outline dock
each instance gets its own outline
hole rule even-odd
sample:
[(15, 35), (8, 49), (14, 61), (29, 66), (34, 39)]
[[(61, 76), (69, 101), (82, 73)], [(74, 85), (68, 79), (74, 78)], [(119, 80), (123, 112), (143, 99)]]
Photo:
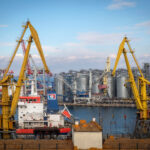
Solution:
[(145, 139), (137, 139), (123, 138), (113, 139), (109, 138), (111, 139), (106, 139), (103, 144), (103, 150), (149, 150), (150, 148), (150, 140), (149, 138)]
[(55, 149), (60, 150), (73, 150), (73, 144), (71, 140), (45, 140), (47, 139), (41, 140), (34, 140), (17, 139), (15, 140), (0, 140), (0, 150), (11, 150), (9, 149), (14, 150), (57, 150)]
[[(0, 140), (0, 150), (37, 150), (71, 150), (75, 149), (71, 140), (34, 140), (28, 140), (18, 139), (16, 140)], [(150, 139), (136, 139), (124, 138), (121, 138), (117, 139), (106, 139), (103, 144), (103, 150), (132, 150), (149, 150), (150, 148)]]
[(95, 103), (91, 103), (93, 102), (89, 103), (72, 103), (68, 102), (70, 103), (66, 102), (59, 102), (58, 104), (61, 106), (65, 104), (65, 105), (70, 106), (77, 106), (92, 107), (136, 107), (136, 105), (134, 101), (132, 100), (108, 100), (99, 102)]

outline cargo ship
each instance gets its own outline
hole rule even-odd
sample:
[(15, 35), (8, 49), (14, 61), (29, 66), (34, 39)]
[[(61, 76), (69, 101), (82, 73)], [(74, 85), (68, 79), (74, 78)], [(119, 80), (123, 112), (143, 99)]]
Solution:
[[(48, 90), (46, 99), (38, 95), (22, 96), (21, 95), (18, 104), (18, 127), (16, 131), (17, 138), (18, 137), (30, 137), (39, 138), (41, 139), (46, 137), (47, 138), (59, 138), (57, 137), (64, 138), (68, 138), (69, 134), (71, 130), (70, 124), (66, 124), (65, 121), (65, 116), (69, 118), (70, 118), (70, 113), (65, 107), (63, 111), (59, 111), (57, 100), (57, 96), (55, 92), (49, 91)], [(45, 103), (46, 100), (46, 105)]]

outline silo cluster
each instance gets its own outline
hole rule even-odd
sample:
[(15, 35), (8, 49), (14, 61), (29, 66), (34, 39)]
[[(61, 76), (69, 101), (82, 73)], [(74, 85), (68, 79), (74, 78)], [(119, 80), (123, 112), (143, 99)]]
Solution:
[[(144, 63), (143, 71), (144, 73), (145, 78), (150, 81), (150, 63)], [(150, 97), (150, 87), (148, 85), (147, 88), (147, 93)]]
[(108, 81), (107, 86), (107, 90), (108, 96), (109, 98), (113, 98), (117, 95), (115, 93), (116, 89), (116, 85), (115, 80), (116, 82), (115, 77), (113, 77), (110, 75), (108, 76), (108, 80), (107, 83)]
[(64, 89), (63, 76), (55, 76), (54, 79), (54, 84), (55, 90), (57, 94), (57, 97), (58, 101), (63, 101)]
[(89, 77), (88, 72), (84, 72), (86, 71), (78, 73), (77, 74), (76, 80), (77, 84), (77, 95), (86, 94), (88, 92), (89, 86)]
[(129, 92), (126, 84), (127, 76), (123, 75), (121, 75), (117, 77), (116, 80), (116, 93), (117, 95), (116, 96), (117, 98), (121, 98), (125, 99), (129, 98)]
[[(103, 70), (99, 70), (95, 69), (96, 70), (90, 70), (72, 71), (72, 70), (67, 73), (60, 73), (59, 75), (55, 75), (55, 89), (57, 94), (58, 100), (59, 101), (64, 101), (73, 102), (74, 95), (75, 96), (84, 98), (89, 97), (89, 96), (91, 92), (91, 98), (96, 95), (103, 95), (103, 90), (99, 88), (99, 85), (103, 85), (103, 78), (100, 78), (103, 72)], [(132, 97), (133, 97), (132, 90), (130, 84), (127, 82), (128, 78), (128, 73), (126, 69), (120, 69), (116, 71), (116, 75), (115, 77), (111, 76), (111, 72), (107, 74), (107, 93), (106, 97), (110, 98), (111, 99), (128, 99)], [(135, 80), (137, 80), (138, 73), (137, 69), (134, 69), (133, 67), (133, 73), (135, 77)], [(90, 73), (91, 71), (91, 75), (90, 77)]]

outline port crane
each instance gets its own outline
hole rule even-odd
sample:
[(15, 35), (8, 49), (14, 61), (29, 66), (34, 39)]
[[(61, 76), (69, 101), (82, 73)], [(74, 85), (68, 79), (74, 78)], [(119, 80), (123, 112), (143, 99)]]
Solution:
[[(31, 95), (37, 94), (37, 91), (39, 91), (43, 92), (45, 95), (45, 73), (44, 68), (42, 68), (43, 78), (44, 84), (43, 89), (39, 89), (37, 90), (37, 76), (41, 74), (41, 69), (37, 67), (35, 61), (34, 61), (32, 56), (30, 53), (29, 56), (26, 68), (27, 72), (25, 74), (25, 78), (27, 75), (27, 77), (31, 75), (32, 75), (33, 78), (29, 78), (29, 79), (25, 81), (24, 86), (25, 84), (24, 89), (24, 93), (21, 94), (29, 95), (27, 94), (28, 93), (26, 92), (31, 90), (31, 92), (32, 90)], [(22, 39), (21, 46), (22, 44), (23, 54), (25, 55), (26, 48), (25, 43), (24, 39), (23, 41)], [(29, 89), (26, 88), (27, 84), (29, 85), (33, 85), (30, 87), (33, 87), (34, 91), (34, 93), (33, 90)], [(31, 68), (31, 63), (29, 62), (32, 62), (33, 66), (33, 68)], [(52, 74), (48, 74), (48, 76), (52, 76)]]
[[(2, 107), (2, 113), (0, 116), (0, 134), (3, 139), (7, 139), (11, 138), (12, 134), (13, 136), (15, 132), (15, 122), (14, 117), (16, 110), (17, 105), (20, 94), (21, 88), (25, 79), (25, 72), (28, 61), (29, 53), (32, 41), (34, 40), (34, 41), (39, 53), (44, 66), (45, 72), (49, 74), (50, 72), (46, 63), (43, 52), (40, 42), (37, 32), (28, 20), (25, 26), (23, 26), (24, 28), (23, 32), (20, 38), (13, 54), (11, 58), (7, 68), (1, 81), (0, 80), (0, 84), (2, 87), (2, 101), (0, 104)], [(22, 42), (24, 35), (27, 29), (29, 27), (31, 34), (28, 41), (27, 49), (26, 49), (22, 65), (19, 76), (14, 93), (12, 99), (9, 97), (8, 92), (8, 87), (11, 83), (13, 76), (8, 74), (9, 70), (10, 67), (13, 61), (21, 42)]]
[[(112, 74), (112, 76), (114, 76), (116, 71), (117, 66), (121, 55), (122, 53), (124, 56), (124, 57), (127, 69), (129, 78), (129, 82), (131, 86), (134, 97), (136, 104), (137, 110), (138, 108), (136, 124), (134, 133), (135, 137), (140, 138), (145, 138), (150, 137), (150, 111), (148, 108), (148, 102), (150, 99), (147, 95), (147, 85), (150, 85), (150, 81), (144, 78), (144, 76), (142, 72), (134, 54), (134, 52), (131, 47), (129, 41), (127, 37), (124, 37), (119, 47), (118, 53), (116, 59)], [(125, 43), (126, 43), (132, 56), (135, 63), (139, 71), (140, 75), (138, 78), (138, 84), (137, 86), (132, 72), (132, 71), (127, 55), (127, 51), (125, 48)]]

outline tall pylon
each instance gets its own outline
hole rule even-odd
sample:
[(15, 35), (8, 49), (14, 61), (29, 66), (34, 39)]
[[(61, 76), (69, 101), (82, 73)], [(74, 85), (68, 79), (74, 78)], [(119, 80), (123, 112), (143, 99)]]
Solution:
[[(103, 78), (103, 85), (106, 85), (107, 87), (108, 81), (108, 74), (106, 73), (110, 72), (110, 57), (107, 57), (106, 66), (104, 71), (106, 72), (105, 76)], [(104, 94), (106, 97), (107, 93), (107, 89), (108, 88), (104, 89)]]

